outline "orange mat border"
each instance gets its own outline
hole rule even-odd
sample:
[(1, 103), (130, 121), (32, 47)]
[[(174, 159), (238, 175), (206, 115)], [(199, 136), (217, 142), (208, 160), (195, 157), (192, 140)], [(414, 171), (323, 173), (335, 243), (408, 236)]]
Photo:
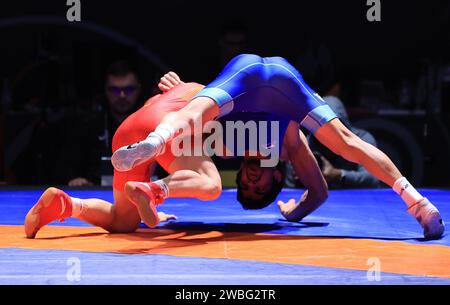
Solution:
[(35, 240), (25, 239), (22, 226), (0, 226), (0, 248), (51, 249), (56, 250), (73, 250), (91, 252), (104, 252), (138, 254), (146, 253), (151, 254), (163, 254), (175, 256), (247, 260), (276, 263), (327, 267), (358, 270), (369, 270), (368, 259), (374, 257), (379, 259), (381, 264), (381, 272), (435, 277), (450, 278), (450, 247), (442, 245), (425, 245), (394, 241), (383, 241), (364, 239), (298, 236), (289, 235), (218, 232), (178, 231), (163, 229), (139, 229), (136, 233), (128, 234), (109, 234), (100, 228), (86, 227), (49, 226), (42, 229)]

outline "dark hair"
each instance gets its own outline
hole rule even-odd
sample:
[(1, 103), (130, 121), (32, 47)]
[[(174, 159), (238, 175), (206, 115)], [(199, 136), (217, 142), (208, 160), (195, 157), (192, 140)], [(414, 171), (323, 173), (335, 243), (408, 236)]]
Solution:
[(136, 68), (133, 64), (128, 61), (124, 60), (119, 60), (114, 62), (109, 65), (106, 71), (106, 75), (120, 76), (124, 76), (130, 74), (134, 74), (138, 79), (138, 73)]
[(245, 197), (242, 192), (240, 183), (242, 174), (241, 169), (238, 172), (236, 177), (237, 191), (237, 199), (245, 210), (251, 210), (262, 209), (274, 202), (276, 198), (281, 191), (284, 185), (284, 180), (286, 172), (285, 169), (285, 163), (280, 161), (276, 167), (282, 174), (282, 179), (279, 181), (273, 178), (272, 181), (272, 185), (269, 191), (260, 199), (256, 200)]

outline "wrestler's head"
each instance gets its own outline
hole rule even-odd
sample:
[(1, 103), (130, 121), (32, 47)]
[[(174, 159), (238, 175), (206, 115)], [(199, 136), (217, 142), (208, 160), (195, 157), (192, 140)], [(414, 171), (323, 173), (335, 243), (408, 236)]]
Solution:
[(277, 196), (281, 191), (284, 184), (284, 175), (285, 177), (284, 163), (280, 161), (276, 167), (260, 167), (260, 160), (256, 158), (245, 158), (241, 165), (236, 178), (237, 190), (237, 198), (245, 210), (246, 209), (261, 209), (274, 202)]
[(105, 92), (110, 110), (113, 115), (126, 117), (134, 111), (138, 100), (141, 85), (140, 85), (137, 73), (129, 63), (125, 61), (117, 61), (109, 66), (107, 73), (105, 87)]

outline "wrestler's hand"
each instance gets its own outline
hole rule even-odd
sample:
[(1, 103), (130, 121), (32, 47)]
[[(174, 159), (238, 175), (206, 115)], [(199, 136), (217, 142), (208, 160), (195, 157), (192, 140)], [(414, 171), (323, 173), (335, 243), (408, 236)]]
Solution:
[(176, 220), (177, 218), (177, 216), (172, 214), (167, 214), (163, 212), (158, 212), (158, 217), (160, 222), (166, 222), (170, 220)]
[(295, 199), (291, 199), (287, 202), (286, 203), (280, 200), (277, 203), (281, 213), (286, 219), (287, 220), (291, 221), (292, 217), (291, 216), (292, 213), (295, 209), (297, 205), (296, 201)]
[(296, 222), (301, 221), (304, 217), (310, 213), (307, 208), (307, 205), (303, 204), (307, 199), (308, 194), (308, 190), (306, 190), (302, 195), (302, 196), (299, 202), (295, 202), (297, 201), (295, 199), (291, 199), (286, 203), (280, 200), (277, 203), (281, 213), (285, 218), (287, 220), (292, 222)]
[(158, 85), (159, 88), (163, 93), (168, 91), (172, 88), (179, 84), (183, 83), (179, 77), (175, 72), (169, 71), (171, 72), (166, 73), (163, 77), (162, 76)]

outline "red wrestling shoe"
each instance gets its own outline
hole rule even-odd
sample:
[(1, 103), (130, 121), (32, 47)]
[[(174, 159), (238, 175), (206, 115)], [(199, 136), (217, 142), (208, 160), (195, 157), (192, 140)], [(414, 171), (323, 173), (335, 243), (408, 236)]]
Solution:
[(163, 192), (162, 188), (158, 184), (152, 183), (134, 182), (130, 181), (125, 184), (125, 195), (132, 203), (136, 205), (140, 216), (142, 220), (148, 227), (152, 228), (159, 224), (159, 218), (157, 213), (156, 206), (160, 204), (164, 201)]
[(44, 226), (53, 221), (57, 220), (61, 221), (72, 216), (72, 203), (70, 197), (64, 192), (54, 187), (50, 187), (43, 193), (38, 201), (30, 210), (26, 215), (24, 227), (27, 238), (34, 238), (39, 230)]

